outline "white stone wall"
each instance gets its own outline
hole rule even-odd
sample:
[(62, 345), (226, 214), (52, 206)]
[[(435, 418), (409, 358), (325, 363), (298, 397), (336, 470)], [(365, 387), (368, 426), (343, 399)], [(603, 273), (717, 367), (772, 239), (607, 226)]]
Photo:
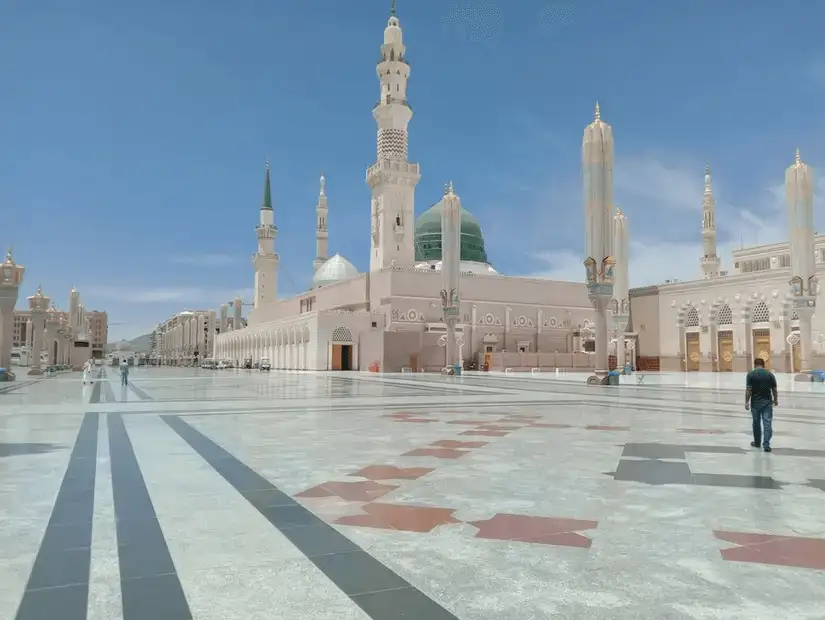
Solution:
[[(702, 370), (712, 370), (714, 356), (718, 356), (718, 331), (729, 331), (733, 333), (734, 357), (739, 362), (733, 370), (740, 370), (750, 367), (753, 357), (753, 330), (768, 330), (770, 334), (770, 349), (772, 365), (776, 370), (790, 370), (792, 348), (787, 342), (788, 335), (797, 325), (787, 294), (789, 275), (787, 270), (781, 270), (659, 286), (660, 362), (663, 370), (679, 370), (686, 354), (686, 334), (697, 333), (700, 345)], [(825, 333), (825, 316), (814, 316), (813, 323), (814, 334)], [(825, 352), (815, 339), (813, 358), (822, 357)]]

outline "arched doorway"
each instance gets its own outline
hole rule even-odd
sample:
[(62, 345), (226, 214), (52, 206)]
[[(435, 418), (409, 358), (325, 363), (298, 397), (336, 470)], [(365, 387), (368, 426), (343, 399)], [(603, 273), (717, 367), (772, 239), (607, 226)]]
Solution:
[(733, 368), (734, 345), (733, 344), (733, 324), (732, 309), (728, 304), (724, 304), (719, 309), (717, 316), (717, 337), (718, 359), (718, 370), (721, 372), (732, 372)]
[(356, 365), (354, 350), (354, 346), (352, 334), (348, 327), (338, 326), (333, 331), (331, 341), (331, 362), (330, 366), (331, 370), (354, 370)]
[(687, 312), (685, 324), (686, 331), (685, 336), (685, 369), (689, 372), (698, 372), (700, 368), (701, 353), (699, 327), (700, 327), (699, 314), (697, 308), (692, 306)]

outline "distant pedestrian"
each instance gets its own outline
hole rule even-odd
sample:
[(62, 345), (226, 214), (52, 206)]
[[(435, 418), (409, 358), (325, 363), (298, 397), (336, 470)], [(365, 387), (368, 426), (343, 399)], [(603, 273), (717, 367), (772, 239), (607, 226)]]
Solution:
[(88, 361), (84, 363), (82, 371), (83, 375), (83, 383), (84, 385), (88, 383), (93, 383), (92, 374), (92, 363), (89, 359)]
[(128, 384), (128, 380), (129, 368), (128, 364), (125, 360), (120, 363), (121, 385), (126, 387)]
[(773, 407), (778, 406), (778, 394), (775, 376), (765, 368), (765, 361), (757, 357), (754, 361), (754, 369), (747, 374), (746, 381), (746, 397), (745, 408), (750, 409), (752, 416), (753, 441), (750, 446), (757, 448), (761, 445), (765, 452), (771, 452), (771, 441), (773, 433), (772, 425), (773, 415)]

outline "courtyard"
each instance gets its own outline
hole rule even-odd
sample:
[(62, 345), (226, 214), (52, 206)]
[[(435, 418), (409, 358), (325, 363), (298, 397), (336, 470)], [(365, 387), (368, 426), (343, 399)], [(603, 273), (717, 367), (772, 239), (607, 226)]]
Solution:
[(134, 368), (127, 388), (108, 367), (93, 385), (83, 386), (78, 373), (17, 385), (0, 394), (0, 618), (80, 620), (366, 620), (710, 619), (822, 619), (825, 587), (825, 388), (780, 377), (780, 406), (775, 413), (774, 451), (768, 454), (749, 448), (750, 415), (743, 407), (742, 375), (648, 374), (641, 385), (631, 376), (618, 388), (584, 386), (584, 375), (481, 374), (462, 376)]

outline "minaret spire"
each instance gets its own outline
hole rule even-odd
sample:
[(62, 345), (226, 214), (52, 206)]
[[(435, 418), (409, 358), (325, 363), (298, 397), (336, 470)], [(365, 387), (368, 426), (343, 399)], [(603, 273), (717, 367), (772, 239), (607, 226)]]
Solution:
[(600, 106), (598, 101), (597, 100), (595, 104), (594, 117), (594, 122), (598, 122), (601, 120), (600, 115)]
[(253, 258), (255, 286), (254, 308), (258, 308), (277, 299), (277, 281), (279, 262), (279, 256), (275, 252), (275, 240), (278, 230), (274, 223), (274, 213), (271, 196), (271, 178), (269, 161), (267, 160), (265, 167), (265, 183), (263, 199), (260, 207), (259, 224), (256, 228), (258, 243), (257, 251)]
[(415, 187), (420, 179), (419, 165), (408, 161), (408, 125), (414, 113), (408, 103), (407, 85), (410, 73), (403, 37), (403, 33), (393, 0), (391, 4), (391, 14), (384, 30), (383, 43), (380, 48), (380, 58), (376, 71), (379, 82), (379, 100), (372, 110), (377, 126), (377, 162), (368, 168), (366, 178), (372, 194), (371, 207), (372, 211), (370, 272), (395, 266), (412, 268), (415, 258), (413, 232)]
[(617, 207), (613, 225), (614, 231), (614, 247), (615, 271), (613, 291), (613, 298), (611, 302), (612, 317), (616, 331), (616, 359), (617, 369), (622, 370), (626, 362), (625, 336), (629, 318), (630, 305), (629, 300), (629, 229), (627, 219), (618, 206)]
[(326, 179), (322, 172), (320, 179), (320, 185), (319, 196), (316, 208), (316, 257), (313, 263), (314, 269), (316, 272), (326, 261), (328, 257), (328, 238), (327, 219), (328, 211), (326, 191)]
[(721, 262), (717, 252), (717, 236), (715, 216), (715, 199), (713, 195), (710, 168), (707, 161), (705, 168), (704, 190), (702, 204), (702, 243), (703, 253), (701, 259), (701, 264), (705, 279), (719, 277)]
[(264, 209), (272, 210), (271, 188), (270, 165), (267, 159), (265, 166), (265, 185), (263, 198), (261, 206), (262, 211)]

